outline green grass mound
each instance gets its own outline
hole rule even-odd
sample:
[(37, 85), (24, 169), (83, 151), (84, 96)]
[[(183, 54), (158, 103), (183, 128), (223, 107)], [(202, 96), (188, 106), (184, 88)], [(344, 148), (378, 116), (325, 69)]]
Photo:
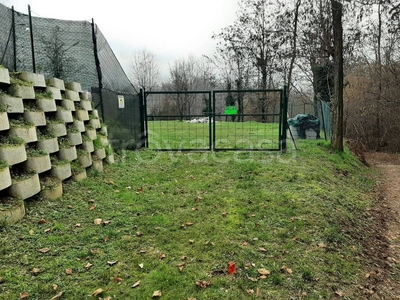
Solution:
[[(358, 229), (368, 226), (365, 216), (373, 201), (369, 193), (374, 186), (373, 173), (349, 153), (336, 153), (317, 141), (299, 141), (301, 151), (284, 154), (252, 152), (200, 153), (173, 153), (146, 151), (121, 153), (116, 156), (116, 164), (106, 166), (104, 174), (93, 172), (87, 180), (67, 183), (62, 198), (55, 201), (41, 200), (27, 203), (27, 217), (16, 225), (2, 228), (0, 234), (0, 294), (2, 299), (18, 299), (22, 293), (27, 293), (30, 299), (49, 299), (62, 292), (60, 299), (83, 299), (112, 297), (106, 299), (151, 299), (154, 292), (161, 291), (161, 299), (332, 299), (342, 294), (351, 298), (351, 287), (361, 279), (363, 266), (362, 245), (355, 237)], [(236, 272), (230, 275), (227, 268), (229, 262), (235, 262)]]

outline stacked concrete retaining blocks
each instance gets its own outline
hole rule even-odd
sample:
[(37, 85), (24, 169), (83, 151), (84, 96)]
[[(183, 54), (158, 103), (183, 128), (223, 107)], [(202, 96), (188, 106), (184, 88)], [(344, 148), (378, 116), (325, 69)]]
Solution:
[(25, 215), (24, 200), (39, 194), (47, 199), (55, 199), (62, 196), (62, 182), (69, 179), (78, 181), (86, 178), (88, 168), (100, 173), (103, 169), (103, 160), (109, 163), (115, 161), (108, 141), (106, 127), (102, 125), (98, 117), (98, 113), (93, 107), (90, 93), (81, 90), (81, 84), (74, 82), (65, 84), (63, 80), (54, 78), (46, 80), (43, 75), (25, 72), (9, 73), (7, 69), (0, 67), (0, 223), (15, 223)]

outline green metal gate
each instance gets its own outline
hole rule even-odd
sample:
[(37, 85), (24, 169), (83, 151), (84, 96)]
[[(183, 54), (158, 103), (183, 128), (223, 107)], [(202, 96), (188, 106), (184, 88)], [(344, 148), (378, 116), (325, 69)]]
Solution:
[(140, 91), (143, 107), (144, 123), (144, 147), (162, 151), (224, 151), (232, 150), (255, 151), (286, 151), (287, 102), (286, 86), (282, 89), (264, 90), (238, 90), (194, 91), (179, 92), (175, 91)]

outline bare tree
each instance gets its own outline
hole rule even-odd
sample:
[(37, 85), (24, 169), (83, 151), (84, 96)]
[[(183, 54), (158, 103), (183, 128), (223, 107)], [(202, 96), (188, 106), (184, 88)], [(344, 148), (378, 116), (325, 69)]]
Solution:
[(62, 79), (66, 79), (70, 76), (78, 71), (80, 66), (77, 63), (76, 59), (69, 53), (70, 49), (78, 45), (79, 41), (76, 42), (71, 45), (66, 44), (63, 40), (61, 31), (60, 27), (56, 26), (52, 31), (52, 35), (48, 38), (44, 36), (40, 37), (41, 41), (45, 47), (43, 52), (46, 59), (43, 67), (44, 69), (43, 71), (53, 77)]
[(144, 49), (134, 52), (131, 63), (131, 74), (130, 78), (133, 85), (139, 89), (150, 91), (157, 86), (160, 82), (160, 74), (159, 67), (156, 60), (155, 55), (151, 51)]
[[(215, 87), (215, 76), (209, 63), (203, 58), (198, 58), (194, 56), (190, 56), (186, 59), (180, 59), (175, 61), (170, 67), (170, 76), (169, 81), (163, 84), (163, 90), (181, 92), (194, 91), (209, 90)], [(189, 94), (183, 94), (169, 95), (168, 102), (179, 115), (181, 120), (186, 117), (190, 116), (197, 109), (196, 114), (209, 111), (208, 98), (202, 98), (202, 102), (201, 106), (203, 107), (199, 112), (199, 95), (187, 93)]]

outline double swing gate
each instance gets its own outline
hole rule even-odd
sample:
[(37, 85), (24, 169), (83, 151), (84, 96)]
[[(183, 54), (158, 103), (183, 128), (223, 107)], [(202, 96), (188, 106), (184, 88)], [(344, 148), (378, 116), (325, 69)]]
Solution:
[(188, 91), (184, 92), (172, 91), (145, 91), (141, 90), (140, 95), (143, 110), (144, 122), (143, 146), (151, 149), (165, 151), (208, 151), (231, 150), (256, 151), (286, 151), (287, 111), (287, 87), (282, 89), (264, 90), (244, 90)]

